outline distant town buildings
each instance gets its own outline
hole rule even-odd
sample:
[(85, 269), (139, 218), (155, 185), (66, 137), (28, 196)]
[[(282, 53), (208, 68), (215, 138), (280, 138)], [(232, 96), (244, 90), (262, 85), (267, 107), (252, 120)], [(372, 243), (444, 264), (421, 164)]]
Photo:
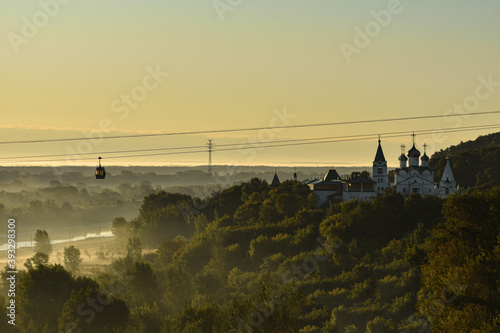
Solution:
[[(436, 195), (443, 198), (450, 194), (458, 191), (451, 167), (450, 160), (448, 160), (440, 182), (434, 184), (434, 169), (429, 166), (429, 158), (426, 153), (426, 147), (425, 143), (423, 156), (415, 146), (414, 135), (412, 146), (405, 157), (405, 146), (401, 145), (402, 151), (399, 159), (399, 168), (395, 168), (394, 184), (389, 184), (389, 178), (387, 164), (383, 151), (380, 138), (373, 164), (371, 177), (363, 174), (347, 179), (342, 179), (335, 169), (329, 170), (323, 178), (311, 179), (304, 180), (303, 183), (308, 185), (317, 197), (319, 204), (353, 200), (371, 201), (378, 195), (383, 194), (387, 188), (393, 188), (406, 197), (412, 193), (423, 195)], [(293, 178), (296, 179), (296, 173)]]

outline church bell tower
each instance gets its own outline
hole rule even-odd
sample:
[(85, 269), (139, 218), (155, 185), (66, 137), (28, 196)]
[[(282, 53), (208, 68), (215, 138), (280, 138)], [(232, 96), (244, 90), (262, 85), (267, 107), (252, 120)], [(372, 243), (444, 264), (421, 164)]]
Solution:
[(374, 186), (375, 190), (378, 194), (383, 194), (388, 187), (388, 181), (387, 162), (384, 156), (381, 144), (380, 136), (379, 136), (377, 152), (375, 158), (373, 162), (373, 168), (372, 177), (375, 182)]

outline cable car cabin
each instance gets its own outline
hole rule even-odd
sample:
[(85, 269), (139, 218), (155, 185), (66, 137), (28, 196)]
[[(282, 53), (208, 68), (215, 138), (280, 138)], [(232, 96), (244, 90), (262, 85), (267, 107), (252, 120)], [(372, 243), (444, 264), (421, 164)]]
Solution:
[(100, 163), (101, 157), (99, 157), (99, 165), (96, 169), (95, 174), (96, 179), (105, 179), (106, 173), (105, 168), (101, 166), (101, 161)]
[(104, 167), (99, 166), (98, 168), (97, 166), (95, 173), (96, 179), (105, 179), (106, 172)]

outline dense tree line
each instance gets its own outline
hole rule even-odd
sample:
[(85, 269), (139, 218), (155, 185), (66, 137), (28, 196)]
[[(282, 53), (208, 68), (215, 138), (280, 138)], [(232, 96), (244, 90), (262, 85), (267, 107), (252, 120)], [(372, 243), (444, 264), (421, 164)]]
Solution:
[(484, 188), (488, 188), (494, 186), (500, 186), (500, 175), (497, 170), (500, 162), (500, 133), (495, 133), (490, 135), (480, 136), (475, 140), (464, 142), (433, 154), (430, 160), (430, 166), (436, 169), (436, 176), (435, 181), (439, 181), (441, 175), (446, 165), (446, 158), (450, 157), (453, 168), (453, 172), (455, 177), (463, 188), (478, 186), (482, 186)]
[(422, 267), (421, 288), (418, 295), (418, 308), (420, 313), (432, 323), (433, 332), (500, 332), (500, 187), (487, 191), (474, 190), (463, 196), (453, 196), (445, 203), (444, 212), (446, 221), (434, 229), (426, 244), (428, 259)]
[[(21, 274), (19, 298), (31, 298), (29, 304), (19, 309), (22, 319), (17, 331), (71, 331), (77, 327), (86, 332), (369, 332), (493, 332), (500, 323), (498, 291), (500, 286), (500, 189), (473, 190), (444, 199), (415, 195), (405, 198), (392, 190), (370, 202), (348, 201), (318, 210), (316, 200), (308, 187), (299, 182), (287, 181), (274, 188), (265, 181), (256, 178), (213, 194), (203, 201), (187, 195), (161, 191), (146, 195), (135, 219), (116, 218), (112, 224), (117, 244), (127, 253), (92, 279), (73, 275), (60, 266), (42, 262)], [(143, 255), (143, 248), (157, 250)], [(42, 303), (45, 312), (35, 313)]]

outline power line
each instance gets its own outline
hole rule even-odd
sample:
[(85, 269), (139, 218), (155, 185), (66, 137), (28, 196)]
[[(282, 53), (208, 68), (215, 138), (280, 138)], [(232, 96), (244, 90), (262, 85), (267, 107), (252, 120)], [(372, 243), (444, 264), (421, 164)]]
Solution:
[[(340, 142), (358, 141), (376, 139), (380, 134), (385, 138), (401, 137), (408, 135), (408, 131), (400, 131), (398, 132), (390, 132), (379, 134), (367, 134), (333, 137), (297, 139), (266, 142), (263, 144), (255, 143), (251, 143), (246, 146), (243, 144), (233, 144), (219, 145), (219, 147), (226, 146), (233, 146), (238, 145), (238, 148), (228, 148), (218, 149), (218, 151), (229, 151), (262, 148), (268, 148), (292, 146), (327, 143)], [(493, 125), (472, 126), (468, 127), (445, 129), (419, 130), (414, 132), (421, 135), (430, 134), (437, 132), (441, 133), (460, 132), (485, 129), (500, 128), (500, 124), (491, 124)], [(156, 156), (201, 153), (207, 151), (203, 149), (203, 150), (186, 151), (167, 153), (159, 153), (135, 155), (125, 155), (108, 157), (105, 159), (130, 158)], [(60, 159), (56, 160), (44, 160), (24, 161), (24, 163), (39, 162), (53, 162), (68, 161), (68, 159)], [(94, 160), (96, 158), (77, 158), (74, 161)], [(13, 162), (3, 162), (6, 163), (18, 163), (18, 161)], [(103, 153), (93, 153), (97, 155)], [(150, 150), (142, 150), (146, 152)], [(311, 141), (309, 142), (302, 142), (304, 141)], [(203, 148), (205, 146), (199, 146)]]
[(202, 148), (205, 146), (189, 146), (187, 147), (176, 147), (160, 148), (144, 149), (128, 150), (106, 151), (101, 152), (97, 153), (92, 152), (82, 153), (70, 153), (62, 154), (40, 155), (23, 156), (5, 157), (0, 157), (0, 160), (31, 158), (59, 157), (90, 155), (96, 155), (100, 154), (102, 155), (106, 154), (129, 153), (137, 152), (152, 151), (176, 150), (187, 149), (193, 149)]
[[(297, 125), (289, 125), (279, 126), (279, 128), (304, 128), (330, 126), (347, 125), (370, 123), (374, 123), (415, 120), (439, 118), (445, 117), (442, 115), (429, 115), (425, 116), (419, 116), (395, 118), (375, 119), (339, 122), (307, 124)], [(264, 130), (271, 130), (277, 127), (254, 127), (252, 128), (244, 128), (234, 129), (216, 130), (194, 131), (164, 133), (148, 134), (127, 135), (117, 136), (111, 136), (99, 138), (99, 140), (104, 139), (140, 138), (145, 137), (170, 136), (183, 135), (208, 134), (238, 132)], [(84, 137), (78, 138), (50, 139), (15, 141), (6, 141), (0, 142), (0, 144), (23, 144), (38, 143), (61, 142), (87, 140), (90, 138)], [(485, 115), (500, 114), (500, 111), (487, 111), (483, 112), (480, 112), (464, 114), (458, 114), (446, 115), (446, 117), (459, 117)]]
[[(286, 140), (272, 141), (260, 143), (233, 144), (217, 145), (221, 147), (239, 146), (236, 148), (222, 148), (217, 151), (229, 151), (264, 148), (271, 148), (293, 146), (316, 144), (370, 140), (376, 139), (380, 134), (384, 138), (391, 138), (407, 136), (409, 131), (399, 131), (393, 132), (353, 135), (332, 137), (314, 138), (307, 138)], [(439, 133), (461, 132), (477, 130), (500, 128), (500, 124), (491, 124), (487, 125), (482, 125), (452, 128), (429, 129), (413, 131), (420, 135)], [(194, 146), (204, 148), (204, 149), (188, 151), (131, 155), (112, 156), (106, 157), (106, 159), (129, 158), (170, 155), (199, 153), (208, 152), (204, 146)], [(69, 161), (68, 157), (67, 159), (44, 160), (24, 161), (21, 163), (52, 162)], [(96, 158), (77, 158), (72, 161), (80, 161), (93, 160)], [(6, 163), (19, 163), (19, 161), (7, 161)], [(142, 151), (144, 152), (152, 150), (136, 150), (137, 152)], [(175, 148), (164, 148), (167, 149), (181, 149), (181, 147)], [(92, 154), (103, 155), (102, 152)]]
[[(101, 155), (127, 153), (134, 153), (156, 151), (181, 150), (190, 149), (202, 149), (209, 144), (206, 145), (159, 148), (128, 150), (106, 151), (82, 153), (69, 153), (63, 154), (41, 155), (22, 156), (0, 157), (0, 160), (22, 159), (29, 158), (63, 157), (91, 155)], [(290, 143), (294, 142), (341, 139), (346, 138), (372, 136), (375, 134), (370, 134), (364, 135), (360, 135), (336, 136), (330, 137), (308, 138), (292, 139), (250, 143), (222, 144), (217, 147), (227, 147), (238, 146), (244, 148), (245, 145), (258, 148), (265, 144)], [(420, 134), (427, 134), (435, 132), (449, 132), (475, 130), (494, 128), (500, 126), (500, 124), (490, 124), (486, 125), (480, 125), (451, 128), (447, 128), (423, 130), (416, 131)], [(407, 131), (400, 131), (398, 132), (380, 133), (385, 136), (396, 134), (404, 134), (409, 132)], [(160, 155), (168, 155), (166, 154), (157, 154)], [(106, 158), (114, 158), (109, 156)], [(198, 153), (200, 150), (194, 152)]]

